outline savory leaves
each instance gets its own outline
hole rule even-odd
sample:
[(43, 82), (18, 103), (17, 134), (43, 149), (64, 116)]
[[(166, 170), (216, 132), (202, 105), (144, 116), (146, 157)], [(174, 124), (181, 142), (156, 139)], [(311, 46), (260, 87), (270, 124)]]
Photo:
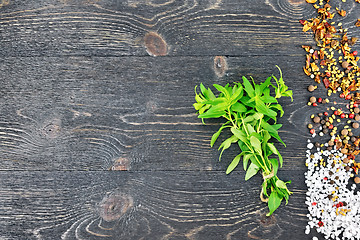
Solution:
[[(282, 167), (283, 159), (280, 153), (272, 142), (268, 142), (273, 138), (277, 140), (285, 145), (278, 134), (278, 130), (282, 125), (276, 123), (279, 112), (281, 117), (284, 113), (282, 106), (278, 103), (277, 99), (283, 96), (287, 96), (292, 98), (292, 91), (285, 85), (280, 68), (280, 78), (278, 79), (274, 76), (270, 76), (262, 84), (256, 84), (253, 78), (250, 82), (246, 77), (242, 77), (242, 82), (235, 83), (231, 86), (228, 84), (224, 86), (213, 84), (214, 88), (220, 93), (216, 97), (210, 88), (206, 88), (203, 84), (200, 84), (200, 94), (195, 90), (196, 93), (194, 107), (198, 112), (198, 117), (202, 119), (223, 117), (227, 120), (212, 137), (210, 143), (211, 147), (213, 146), (222, 132), (226, 128), (230, 128), (233, 135), (222, 142), (219, 147), (220, 154), (219, 161), (224, 151), (229, 148), (234, 143), (238, 143), (241, 152), (233, 159), (226, 170), (226, 174), (231, 173), (238, 165), (242, 159), (243, 163), (243, 167), (246, 172), (245, 180), (251, 179), (261, 169), (264, 180), (262, 187), (262, 195), (267, 197), (268, 206), (270, 215), (279, 207), (283, 198), (287, 201), (291, 193), (286, 186), (289, 182), (282, 182), (276, 175), (279, 167)], [(275, 97), (272, 96), (270, 88), (274, 89)], [(278, 159), (273, 157), (268, 157), (277, 155)], [(267, 190), (272, 192), (268, 195)]]

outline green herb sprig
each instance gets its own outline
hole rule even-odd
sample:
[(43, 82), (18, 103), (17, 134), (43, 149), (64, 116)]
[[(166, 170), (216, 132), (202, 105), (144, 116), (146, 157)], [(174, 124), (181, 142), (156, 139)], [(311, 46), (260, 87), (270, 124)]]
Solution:
[[(223, 141), (219, 147), (220, 152), (219, 161), (224, 151), (234, 143), (238, 143), (241, 153), (236, 156), (229, 165), (226, 172), (228, 174), (234, 170), (242, 158), (244, 171), (246, 171), (245, 180), (249, 179), (261, 170), (263, 178), (263, 182), (260, 195), (261, 200), (268, 203), (269, 212), (266, 216), (270, 216), (280, 205), (284, 198), (287, 205), (289, 197), (292, 193), (288, 190), (287, 185), (292, 181), (284, 182), (277, 177), (278, 168), (283, 166), (283, 159), (280, 153), (275, 146), (270, 140), (274, 138), (286, 146), (279, 136), (278, 131), (282, 124), (276, 124), (278, 112), (282, 118), (284, 112), (282, 106), (279, 104), (277, 99), (283, 96), (290, 97), (292, 101), (292, 91), (285, 85), (280, 67), (276, 66), (280, 72), (280, 78), (278, 79), (273, 75), (267, 78), (266, 81), (257, 85), (251, 77), (251, 83), (246, 77), (242, 77), (242, 83), (238, 82), (230, 86), (230, 84), (223, 86), (216, 84), (212, 85), (221, 93), (216, 97), (210, 88), (205, 88), (204, 84), (200, 84), (201, 93), (198, 94), (195, 86), (196, 100), (194, 106), (203, 122), (208, 118), (224, 118), (227, 120), (211, 138), (211, 148), (225, 128), (230, 128), (232, 136)], [(271, 96), (270, 86), (274, 89), (275, 97)], [(276, 154), (277, 158), (272, 157)], [(275, 81), (275, 85), (271, 82)]]

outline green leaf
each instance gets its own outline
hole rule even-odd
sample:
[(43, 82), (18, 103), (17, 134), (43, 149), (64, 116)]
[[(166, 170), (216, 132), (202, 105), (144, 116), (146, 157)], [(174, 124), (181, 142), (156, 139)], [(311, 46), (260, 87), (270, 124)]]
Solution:
[(279, 197), (276, 191), (272, 191), (274, 192), (271, 192), (268, 202), (269, 213), (265, 216), (270, 216), (280, 205), (282, 200), (283, 199)]
[(238, 141), (239, 139), (235, 136), (234, 135), (224, 141), (220, 146), (218, 150), (222, 149), (219, 157), (219, 161), (221, 161), (221, 157), (224, 151), (224, 150), (228, 149), (231, 145), (233, 143)]
[(237, 129), (233, 127), (232, 126), (231, 131), (238, 139), (239, 139), (243, 142), (248, 142), (248, 140), (245, 132), (239, 129)]
[(258, 97), (259, 96), (261, 95), (261, 90), (259, 85), (255, 85), (255, 93)]
[(246, 124), (246, 127), (249, 134), (253, 133), (254, 131), (255, 133), (255, 130), (253, 126), (249, 124)]
[(197, 94), (196, 93), (195, 98), (196, 102), (198, 103), (202, 103), (203, 102), (203, 98), (202, 100), (201, 95)]
[(259, 99), (265, 103), (278, 103), (277, 99), (271, 96), (265, 96), (267, 95), (263, 96)]
[(241, 113), (243, 112), (247, 112), (247, 108), (242, 104), (239, 102), (237, 102), (231, 106), (231, 110), (234, 111)]
[(259, 167), (252, 163), (251, 163), (248, 169), (247, 170), (245, 177), (245, 181), (246, 181), (255, 175), (257, 175), (255, 174), (259, 171)]
[(287, 187), (285, 183), (281, 180), (277, 180), (276, 183), (276, 185), (278, 188), (287, 189)]
[(229, 165), (226, 171), (226, 174), (228, 174), (234, 170), (237, 165), (238, 165), (242, 155), (243, 155), (242, 153), (238, 155), (232, 160), (232, 161)]
[(204, 105), (205, 104), (199, 103), (194, 103), (193, 105), (196, 110), (197, 110), (201, 109)]
[(227, 113), (225, 111), (225, 110), (227, 107), (227, 103), (222, 103), (215, 106), (213, 106), (207, 111), (206, 112), (199, 115), (198, 118), (217, 118), (222, 116)]
[(227, 100), (226, 98), (222, 97), (218, 97), (218, 98), (211, 100), (204, 101), (201, 103), (215, 105), (221, 104), (228, 105)]
[(251, 158), (250, 156), (251, 163), (255, 164), (258, 168), (261, 168), (261, 166), (258, 161), (258, 159), (257, 159), (255, 154), (252, 154)]
[(248, 80), (247, 78), (243, 76), (242, 78), (243, 80), (244, 89), (251, 98), (255, 96), (255, 91), (252, 85)]
[(254, 119), (254, 115), (250, 115), (246, 117), (243, 119), (244, 124), (245, 123), (246, 123), (254, 121), (255, 117)]
[(261, 113), (255, 112), (253, 115), (254, 119), (258, 120), (263, 118), (265, 116)]
[(281, 124), (270, 125), (270, 124), (265, 121), (262, 121), (261, 124), (262, 127), (269, 132), (270, 135), (275, 138), (280, 142), (286, 147), (285, 143), (282, 141), (277, 132), (277, 129), (275, 128), (280, 128), (281, 126)]
[(288, 91), (282, 93), (282, 96), (286, 96), (291, 98), (291, 101), (293, 101), (293, 94), (292, 90), (288, 90)]
[(268, 77), (260, 86), (260, 88), (261, 92), (265, 91), (263, 90), (269, 87), (271, 83), (272, 76)]
[(268, 160), (270, 161), (272, 165), (274, 170), (274, 174), (276, 175), (278, 171), (278, 160), (276, 158), (272, 158)]
[(206, 112), (199, 115), (198, 118), (218, 118), (224, 115), (226, 113), (223, 111), (210, 111), (210, 110)]
[(277, 149), (272, 143), (268, 143), (268, 145), (271, 151), (279, 157), (280, 167), (282, 167), (283, 161), (283, 159), (280, 153)]
[(210, 144), (212, 148), (213, 146), (220, 134), (223, 129), (227, 127), (226, 124), (230, 123), (230, 121), (227, 122), (221, 126), (217, 132), (213, 134), (212, 139), (211, 137), (211, 142)]
[(252, 154), (246, 154), (243, 158), (243, 166), (245, 171), (246, 171), (249, 159), (251, 158)]
[(284, 113), (284, 111), (281, 105), (279, 104), (274, 104), (269, 107), (272, 108), (276, 110), (280, 111), (280, 117), (282, 117)]
[(243, 89), (241, 85), (240, 84), (238, 88), (236, 84), (233, 89), (233, 90), (235, 89), (237, 90), (233, 91), (231, 98), (230, 96), (230, 101), (233, 103), (237, 102), (238, 100), (242, 98), (243, 94)]
[(264, 104), (264, 102), (259, 99), (255, 99), (256, 105), (256, 110), (261, 113), (270, 117), (273, 118), (277, 116), (277, 113), (269, 108)]
[(250, 142), (253, 147), (254, 147), (255, 151), (256, 151), (260, 154), (262, 153), (261, 144), (261, 143), (255, 136), (251, 136), (250, 138)]
[(204, 106), (200, 109), (199, 110), (199, 114), (202, 114), (203, 113), (211, 107), (212, 106), (208, 104)]
[(226, 88), (222, 86), (217, 84), (213, 84), (214, 87), (220, 92), (224, 94), (227, 99), (231, 98), (230, 97), (230, 95)]
[(271, 137), (268, 131), (263, 129), (262, 131), (263, 135), (263, 140), (264, 142), (268, 142), (268, 139), (269, 141)]
[(206, 89), (204, 85), (201, 82), (200, 87), (201, 91), (205, 98), (205, 99), (209, 100), (214, 99), (216, 98), (213, 93), (212, 93), (210, 89)]

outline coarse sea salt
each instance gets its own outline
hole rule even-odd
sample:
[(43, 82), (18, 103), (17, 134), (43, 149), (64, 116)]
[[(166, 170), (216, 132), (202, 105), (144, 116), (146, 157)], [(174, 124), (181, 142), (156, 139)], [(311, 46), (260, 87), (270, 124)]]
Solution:
[[(360, 203), (359, 192), (355, 193), (356, 185), (353, 184), (349, 190), (348, 188), (349, 180), (352, 174), (352, 169), (346, 171), (345, 167), (350, 166), (352, 162), (345, 164), (342, 161), (346, 156), (336, 149), (320, 151), (312, 148), (309, 140), (308, 146), (306, 163), (309, 169), (305, 174), (305, 182), (308, 188), (305, 202), (308, 207), (309, 214), (307, 216), (309, 220), (308, 225), (305, 230), (305, 234), (309, 234), (314, 227), (316, 231), (323, 234), (326, 239), (355, 239), (360, 240)], [(313, 237), (313, 240), (319, 239), (317, 237)], [(311, 153), (311, 149), (317, 152)]]

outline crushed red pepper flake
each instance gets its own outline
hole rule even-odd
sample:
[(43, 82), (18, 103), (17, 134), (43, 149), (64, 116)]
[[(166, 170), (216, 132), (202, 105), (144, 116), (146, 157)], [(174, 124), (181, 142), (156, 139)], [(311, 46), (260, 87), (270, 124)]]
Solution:
[(344, 10), (339, 10), (338, 13), (340, 16), (345, 17), (346, 15), (346, 11)]
[[(360, 20), (359, 18), (355, 24), (356, 27), (360, 27)], [(360, 3), (360, 0), (359, 1)]]

